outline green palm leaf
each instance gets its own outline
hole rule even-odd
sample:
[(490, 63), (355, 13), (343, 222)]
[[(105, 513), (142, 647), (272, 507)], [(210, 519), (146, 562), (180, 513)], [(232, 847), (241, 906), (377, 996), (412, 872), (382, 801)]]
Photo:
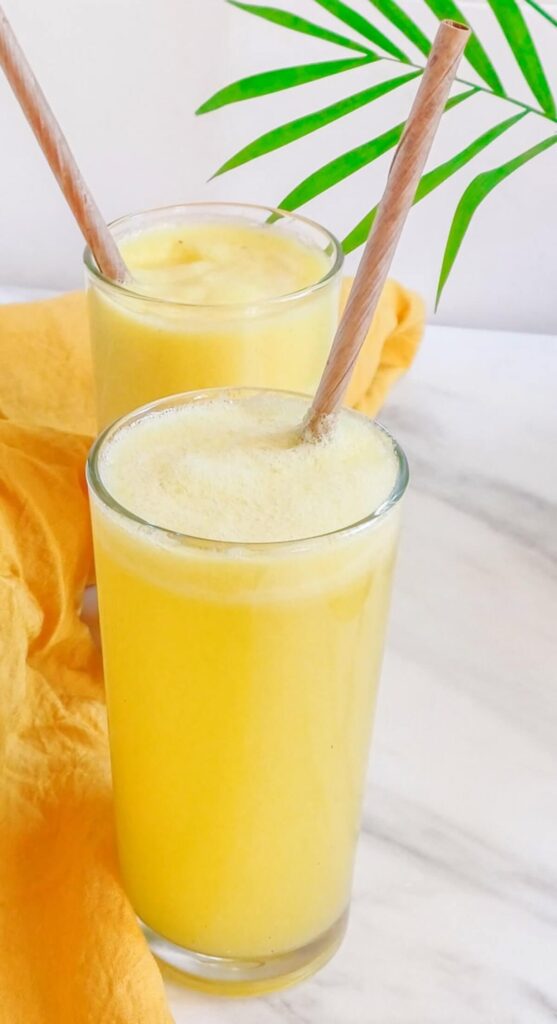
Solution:
[[(399, 141), (405, 122), (404, 121), (369, 141), (354, 148), (327, 163), (307, 177), (278, 204), (281, 209), (292, 211), (298, 208), (353, 174), (358, 170), (369, 164), (395, 146)], [(450, 109), (478, 91), (474, 88), (449, 100), (444, 110)]]
[[(387, 59), (406, 66), (408, 73), (369, 87), (264, 132), (221, 165), (216, 174), (221, 174), (290, 144), (372, 102), (422, 73), (419, 63), (415, 63), (363, 13), (362, 0), (357, 5), (348, 0), (313, 0), (316, 4), (352, 31), (334, 31), (289, 10), (249, 0), (227, 0), (231, 5), (268, 22), (354, 51), (350, 58), (275, 69), (250, 76), (226, 86), (201, 105), (197, 113), (203, 113), (255, 97), (260, 97)], [(520, 111), (488, 129), (444, 163), (424, 174), (416, 192), (415, 203), (426, 197), (529, 113), (557, 122), (557, 109), (545, 72), (520, 6), (522, 0), (487, 0), (539, 107), (507, 95), (493, 62), (475, 33), (470, 38), (464, 53), (483, 84), (475, 86), (459, 77), (455, 80), (468, 89), (448, 102), (446, 110), (477, 93), (488, 94)], [(333, 159), (307, 176), (282, 201), (280, 205), (292, 211), (339, 183), (396, 146), (404, 128), (402, 122)], [(555, 135), (501, 166), (478, 176), (463, 194), (454, 216), (444, 255), (437, 294), (439, 300), (473, 214), (488, 193), (508, 175), (557, 141)], [(405, 0), (368, 0), (372, 7), (424, 56), (430, 54), (431, 42), (407, 11)], [(459, 0), (424, 0), (428, 8), (439, 18), (465, 21)], [(375, 206), (343, 240), (347, 253), (365, 241), (377, 212)], [(523, 0), (555, 28), (557, 21), (543, 6), (543, 0)]]
[[(501, 122), (483, 133), (466, 147), (454, 156), (422, 176), (413, 201), (414, 206), (458, 171), (495, 140), (525, 116), (528, 112), (524, 111)], [(376, 215), (378, 207), (377, 204), (356, 226), (343, 241), (343, 248), (346, 253), (350, 252), (366, 241)]]
[(380, 156), (397, 145), (404, 127), (404, 121), (371, 140), (352, 149), (332, 160), (308, 176), (281, 201), (278, 205), (280, 209), (292, 211), (298, 208), (353, 174), (363, 167), (371, 163)]
[(379, 60), (376, 55), (371, 53), (360, 58), (346, 59), (293, 66), (260, 73), (242, 79), (220, 90), (198, 108), (196, 114), (203, 114), (230, 104), (280, 91), (359, 67)]
[(557, 114), (554, 100), (532, 37), (516, 0), (487, 0), (508, 42), (526, 81), (544, 111), (554, 118)]
[(365, 38), (381, 48), (398, 60), (409, 63), (408, 57), (387, 37), (368, 20), (341, 0), (315, 0), (321, 7), (358, 32)]
[[(476, 35), (472, 33), (464, 51), (466, 57), (473, 68), (494, 93), (504, 96), (504, 90), (500, 79), (490, 59)], [(426, 4), (440, 20), (445, 18), (467, 23), (467, 20), (454, 0), (425, 0)]]
[(370, 0), (383, 16), (388, 19), (395, 28), (396, 28), (427, 57), (431, 48), (431, 43), (418, 26), (404, 11), (394, 0)]
[(478, 175), (466, 188), (457, 206), (451, 225), (444, 253), (436, 297), (436, 309), (447, 280), (473, 216), (480, 204), (495, 187), (502, 181), (539, 154), (557, 143), (557, 134), (553, 134), (516, 157), (495, 168)]
[(326, 107), (281, 125), (265, 133), (243, 148), (221, 166), (214, 176), (219, 175), (297, 140), (346, 115), (368, 104), (422, 74), (420, 69), (407, 74), (388, 80), (344, 98)]
[(230, 5), (262, 18), (268, 21), (298, 32), (319, 38), (332, 43), (361, 52), (370, 53), (369, 49), (362, 43), (356, 42), (341, 34), (336, 33), (285, 10), (267, 6), (260, 6), (242, 2), (238, 0), (226, 0)]
[(555, 27), (557, 27), (557, 21), (546, 9), (542, 7), (534, 0), (525, 0), (526, 3), (535, 10), (543, 17), (547, 20)]

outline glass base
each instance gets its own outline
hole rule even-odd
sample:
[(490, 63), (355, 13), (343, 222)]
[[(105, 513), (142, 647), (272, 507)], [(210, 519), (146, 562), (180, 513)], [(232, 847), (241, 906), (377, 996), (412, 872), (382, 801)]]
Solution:
[(316, 939), (301, 948), (274, 956), (258, 959), (238, 959), (207, 955), (178, 946), (154, 931), (139, 918), (139, 921), (151, 950), (162, 967), (167, 969), (169, 977), (195, 989), (227, 996), (241, 996), (258, 995), (294, 985), (308, 977), (324, 966), (337, 950), (346, 930), (348, 910), (336, 922)]

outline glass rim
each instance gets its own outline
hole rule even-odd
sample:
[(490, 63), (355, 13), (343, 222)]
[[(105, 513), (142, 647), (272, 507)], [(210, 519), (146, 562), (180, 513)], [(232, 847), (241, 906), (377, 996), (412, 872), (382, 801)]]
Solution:
[(397, 475), (391, 491), (383, 501), (367, 515), (352, 523), (324, 533), (286, 540), (262, 541), (237, 541), (195, 536), (150, 522), (120, 503), (110, 492), (101, 478), (99, 463), (103, 448), (118, 432), (151, 415), (169, 408), (178, 408), (189, 403), (221, 395), (256, 394), (279, 394), (308, 400), (309, 396), (302, 393), (279, 389), (248, 387), (219, 387), (179, 393), (148, 403), (120, 417), (104, 429), (94, 442), (88, 454), (86, 465), (86, 480), (91, 493), (112, 512), (135, 524), (190, 546), (204, 549), (223, 550), (278, 551), (286, 548), (304, 546), (333, 537), (356, 534), (385, 517), (398, 503), (405, 493), (409, 479), (409, 468), (405, 453), (391, 433), (379, 422), (356, 410), (345, 408), (341, 411), (353, 416), (364, 419), (388, 438), (392, 445), (397, 462)]
[(344, 253), (341, 244), (333, 233), (316, 221), (293, 212), (261, 204), (220, 201), (197, 201), (151, 208), (126, 214), (108, 223), (108, 227), (111, 232), (116, 228), (143, 215), (156, 214), (164, 215), (174, 211), (190, 211), (202, 208), (218, 210), (227, 209), (260, 211), (282, 218), (289, 218), (307, 226), (321, 234), (333, 248), (334, 257), (330, 266), (325, 274), (315, 282), (295, 291), (250, 302), (220, 303), (193, 303), (146, 294), (137, 291), (123, 282), (117, 282), (103, 274), (97, 265), (89, 246), (85, 246), (83, 253), (83, 261), (88, 272), (98, 281), (115, 293), (129, 298), (159, 305), (193, 311), (217, 311), (243, 313), (247, 310), (266, 309), (270, 307), (301, 299), (321, 289), (336, 277), (341, 271), (344, 261)]

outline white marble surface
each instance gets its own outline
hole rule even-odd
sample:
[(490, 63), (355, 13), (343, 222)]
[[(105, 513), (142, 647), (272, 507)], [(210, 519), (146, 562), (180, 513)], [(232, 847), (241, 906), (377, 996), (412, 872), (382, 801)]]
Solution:
[[(557, 1019), (557, 457), (557, 342), (556, 338), (430, 327), (415, 366), (390, 399), (382, 418), (408, 451), (412, 475), (376, 724), (349, 930), (341, 950), (323, 972), (296, 988), (260, 1000), (230, 1000), (203, 996), (168, 983), (168, 996), (177, 1024), (513, 1024), (546, 1024)], [(0, 302), (29, 297), (0, 290)]]
[(538, 1024), (557, 1021), (557, 587), (556, 583), (557, 433), (557, 339), (431, 327), (412, 373), (396, 390), (381, 418), (408, 450), (412, 476), (376, 725), (349, 929), (341, 950), (322, 972), (301, 986), (263, 999), (237, 1001), (206, 997), (168, 985), (169, 998), (177, 1024)]

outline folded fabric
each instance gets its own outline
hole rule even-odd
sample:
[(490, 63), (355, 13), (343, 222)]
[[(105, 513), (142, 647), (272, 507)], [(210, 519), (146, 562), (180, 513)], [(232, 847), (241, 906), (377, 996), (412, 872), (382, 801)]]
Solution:
[[(44, 302), (0, 308), (0, 673), (0, 750), (3, 766), (0, 811), (0, 1024), (167, 1024), (170, 1020), (160, 973), (139, 929), (119, 879), (112, 821), (110, 776), (100, 655), (80, 615), (83, 593), (93, 569), (84, 463), (95, 427), (91, 371), (84, 298), (75, 294)], [(423, 329), (421, 300), (389, 281), (350, 388), (350, 402), (368, 413), (375, 413), (393, 380), (409, 366)]]
[(58, 298), (22, 304), (0, 306), (0, 353), (2, 368), (0, 384), (0, 417), (22, 423), (92, 436), (96, 433), (92, 365), (89, 342), (85, 294), (80, 292), (67, 294)]
[[(417, 294), (406, 289), (394, 280), (387, 280), (369, 332), (360, 353), (347, 392), (345, 403), (371, 416), (376, 416), (393, 384), (411, 365), (423, 333), (425, 322), (425, 310), (423, 302)], [(350, 290), (351, 279), (344, 279), (340, 305), (344, 307)]]

